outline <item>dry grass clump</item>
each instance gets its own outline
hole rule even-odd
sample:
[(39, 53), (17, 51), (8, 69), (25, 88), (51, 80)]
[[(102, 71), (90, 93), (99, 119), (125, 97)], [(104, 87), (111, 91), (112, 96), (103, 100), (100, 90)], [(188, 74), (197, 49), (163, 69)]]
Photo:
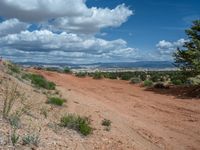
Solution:
[(12, 82), (13, 83), (8, 83), (8, 81), (4, 81), (6, 82), (2, 84), (3, 86), (2, 92), (3, 106), (2, 114), (4, 119), (7, 118), (8, 118), (9, 115), (13, 107), (13, 105), (17, 102), (15, 101), (20, 101), (18, 100), (22, 97), (21, 96), (18, 90), (18, 85), (16, 83)]

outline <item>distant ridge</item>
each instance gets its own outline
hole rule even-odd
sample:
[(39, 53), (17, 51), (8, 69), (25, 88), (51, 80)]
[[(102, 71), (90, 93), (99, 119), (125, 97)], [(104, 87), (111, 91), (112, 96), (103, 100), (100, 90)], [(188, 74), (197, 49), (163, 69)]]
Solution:
[(172, 62), (168, 61), (139, 61), (137, 62), (117, 62), (105, 63), (101, 63), (83, 64), (79, 64), (61, 63), (45, 63), (27, 62), (22, 62), (17, 64), (19, 64), (27, 66), (47, 66), (52, 67), (50, 66), (57, 67), (63, 67), (67, 66), (73, 69), (77, 69), (92, 68), (100, 68), (104, 69), (111, 68), (123, 68), (128, 69), (135, 68), (152, 69), (160, 69), (171, 68), (175, 68), (175, 67)]

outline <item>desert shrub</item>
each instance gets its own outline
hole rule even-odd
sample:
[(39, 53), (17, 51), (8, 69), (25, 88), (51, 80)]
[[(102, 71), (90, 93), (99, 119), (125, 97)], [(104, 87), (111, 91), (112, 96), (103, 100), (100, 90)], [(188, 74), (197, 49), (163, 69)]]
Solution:
[(122, 72), (121, 79), (122, 80), (130, 80), (133, 76), (131, 72), (124, 72), (123, 74)]
[(3, 93), (3, 109), (2, 113), (3, 111), (2, 115), (3, 113), (3, 118), (8, 118), (9, 114), (11, 111), (15, 102), (20, 98), (20, 94), (17, 88), (18, 85), (13, 83), (14, 84), (9, 85), (11, 84), (5, 83), (5, 87)]
[(85, 72), (79, 72), (74, 75), (77, 77), (81, 77), (79, 78), (83, 77), (82, 78), (87, 76), (87, 73)]
[(139, 75), (141, 80), (144, 81), (147, 79), (147, 75), (143, 72), (141, 72), (140, 75)]
[(141, 79), (137, 77), (138, 78), (134, 77), (136, 78), (131, 78), (130, 83), (132, 84), (136, 84), (141, 82)]
[(151, 87), (153, 84), (154, 83), (150, 80), (145, 80), (143, 84), (145, 87)]
[(14, 147), (16, 144), (19, 140), (19, 136), (16, 132), (16, 129), (14, 129), (14, 130), (11, 134), (11, 141)]
[(21, 68), (17, 65), (10, 62), (8, 62), (7, 65), (9, 70), (14, 73), (20, 73), (21, 72)]
[(109, 73), (106, 75), (106, 78), (113, 79), (117, 79), (118, 77), (119, 76), (115, 73), (111, 73), (113, 72)]
[(58, 106), (62, 106), (65, 101), (65, 100), (58, 97), (49, 97), (47, 103), (50, 104), (57, 105)]
[(22, 77), (22, 78), (27, 80), (31, 80), (31, 83), (38, 87), (44, 88), (50, 90), (54, 90), (56, 85), (54, 84), (56, 83), (51, 82), (46, 80), (43, 76), (35, 74), (24, 74)]
[(111, 126), (111, 121), (107, 119), (102, 120), (102, 123), (100, 123), (104, 126), (108, 126), (106, 127)]
[(71, 69), (69, 67), (65, 67), (63, 70), (64, 73), (71, 73)]
[(89, 135), (92, 131), (92, 128), (90, 127), (90, 123), (89, 119), (85, 117), (81, 117), (73, 114), (68, 114), (70, 115), (66, 115), (61, 118), (60, 123), (61, 126), (66, 127), (70, 129), (71, 129), (75, 130), (79, 132), (83, 135), (85, 136)]
[(46, 119), (48, 116), (48, 109), (46, 107), (42, 107), (40, 110), (40, 114), (42, 114)]
[(176, 85), (180, 85), (184, 83), (179, 79), (174, 79), (173, 81), (172, 79), (172, 84)]
[(22, 72), (21, 78), (25, 80), (29, 80), (31, 78), (31, 74), (23, 73)]
[(154, 82), (158, 82), (160, 79), (161, 78), (159, 74), (157, 73), (155, 73), (150, 76), (150, 80)]
[(170, 81), (171, 79), (172, 84), (176, 85), (180, 85), (185, 83), (186, 82), (188, 77), (187, 76), (187, 75), (182, 73), (178, 71), (179, 72), (171, 72), (170, 76), (169, 74)]
[(27, 135), (26, 135), (23, 137), (22, 138), (23, 145), (31, 145), (38, 146), (40, 142), (40, 140), (39, 135), (33, 134), (29, 134)]
[(54, 67), (48, 67), (44, 69), (47, 71), (49, 71), (62, 73), (62, 70), (60, 68)]
[(101, 72), (95, 72), (93, 75), (93, 79), (102, 79), (103, 77)]
[(199, 75), (195, 77), (193, 77), (188, 79), (187, 82), (191, 84), (189, 85), (199, 86), (200, 84), (200, 75)]
[(21, 126), (21, 121), (19, 116), (15, 115), (11, 115), (9, 118), (9, 122), (12, 127), (15, 128), (20, 128)]

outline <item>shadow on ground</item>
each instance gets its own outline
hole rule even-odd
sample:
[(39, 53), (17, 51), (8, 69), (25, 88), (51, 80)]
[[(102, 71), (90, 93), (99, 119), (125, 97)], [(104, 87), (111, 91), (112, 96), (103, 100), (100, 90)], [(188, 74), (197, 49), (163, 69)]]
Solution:
[(171, 96), (175, 96), (176, 98), (183, 99), (194, 99), (199, 100), (200, 96), (200, 87), (191, 87), (175, 86), (170, 86), (169, 89), (162, 89), (150, 88), (146, 88), (145, 91), (150, 91), (155, 93), (156, 94), (161, 94)]

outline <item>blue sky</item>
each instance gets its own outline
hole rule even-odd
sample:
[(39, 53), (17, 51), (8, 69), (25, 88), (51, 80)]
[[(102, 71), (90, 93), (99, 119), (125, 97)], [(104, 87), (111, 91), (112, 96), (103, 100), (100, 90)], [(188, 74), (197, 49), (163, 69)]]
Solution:
[(87, 4), (90, 6), (108, 7), (111, 8), (124, 2), (128, 6), (133, 10), (135, 14), (128, 19), (128, 21), (119, 28), (115, 28), (104, 30), (109, 34), (105, 37), (108, 39), (113, 39), (121, 37), (127, 41), (128, 41), (129, 45), (133, 47), (137, 47), (143, 50), (153, 50), (158, 41), (162, 40), (175, 41), (185, 37), (185, 30), (191, 26), (192, 21), (196, 19), (200, 19), (200, 0), (108, 0), (88, 0)]
[(55, 2), (48, 0), (35, 0), (25, 1), (27, 0), (10, 1), (2, 0), (0, 3), (0, 55), (8, 59), (18, 62), (40, 62), (55, 63), (53, 62), (80, 63), (107, 62), (126, 61), (161, 60), (172, 60), (172, 54), (178, 46), (180, 48), (187, 39), (184, 30), (190, 27), (193, 20), (200, 19), (200, 0), (167, 0), (163, 1), (159, 0), (74, 0), (58, 0)]

